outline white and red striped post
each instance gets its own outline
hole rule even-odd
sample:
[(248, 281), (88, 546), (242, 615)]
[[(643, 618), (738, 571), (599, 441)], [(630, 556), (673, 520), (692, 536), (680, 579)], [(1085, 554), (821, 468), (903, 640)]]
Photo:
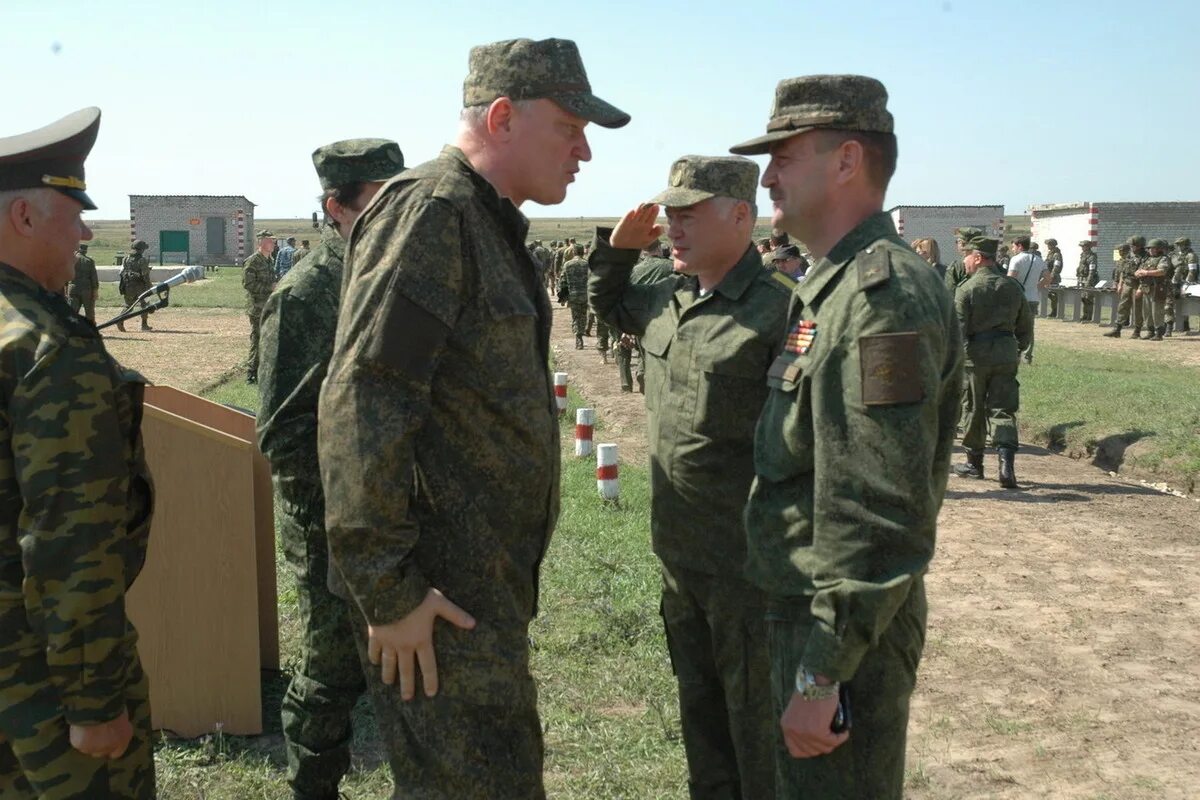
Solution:
[(1099, 231), (1098, 224), (1098, 207), (1093, 203), (1089, 203), (1089, 224), (1088, 237), (1093, 243), (1097, 243)]
[(240, 209), (235, 212), (236, 238), (236, 243), (239, 262), (246, 257), (245, 246), (245, 221), (244, 212)]
[(567, 405), (567, 384), (568, 374), (563, 372), (556, 372), (553, 374), (554, 386), (554, 392), (556, 400), (557, 411), (561, 415), (566, 411)]
[(130, 215), (130, 250), (132, 250), (132, 244), (137, 240), (135, 211), (131, 202)]
[(898, 217), (897, 222), (897, 235), (903, 238), (905, 229), (905, 222), (903, 217)]
[(615, 504), (619, 502), (618, 460), (617, 445), (614, 443), (598, 444), (596, 448), (597, 460), (597, 466), (596, 470), (598, 491), (603, 501), (607, 503)]
[(595, 417), (595, 411), (591, 408), (578, 408), (576, 414), (575, 439), (575, 457), (589, 457), (593, 452), (593, 440)]

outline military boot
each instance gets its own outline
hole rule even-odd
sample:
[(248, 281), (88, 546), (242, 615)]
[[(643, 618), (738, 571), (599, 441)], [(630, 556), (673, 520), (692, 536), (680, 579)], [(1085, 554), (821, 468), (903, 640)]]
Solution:
[(1167, 338), (1171, 338), (1174, 330), (1175, 324), (1174, 322), (1169, 322), (1165, 324), (1165, 329), (1162, 335)]
[(998, 448), (999, 475), (999, 482), (1002, 488), (1010, 489), (1017, 488), (1017, 482), (1015, 474), (1015, 451), (1010, 448)]
[(1153, 338), (1156, 341), (1162, 341), (1164, 337), (1166, 329), (1165, 324), (1156, 329), (1155, 334)]
[(1119, 323), (1113, 327), (1112, 330), (1103, 334), (1104, 337), (1113, 338), (1120, 338), (1121, 334), (1122, 327)]
[(980, 479), (984, 479), (983, 450), (970, 450), (966, 452), (965, 463), (954, 465), (953, 470), (958, 477)]
[(638, 387), (638, 392), (643, 395), (645, 394), (645, 381), (643, 375), (638, 375), (636, 379)]
[(123, 321), (117, 323), (117, 327), (118, 331), (123, 332), (127, 331), (126, 330), (124, 326)]
[(575, 340), (575, 349), (580, 350), (584, 349), (583, 339), (582, 335), (576, 335)]
[(1141, 332), (1141, 328), (1135, 328), (1133, 333), (1131, 336), (1132, 339), (1142, 339)]

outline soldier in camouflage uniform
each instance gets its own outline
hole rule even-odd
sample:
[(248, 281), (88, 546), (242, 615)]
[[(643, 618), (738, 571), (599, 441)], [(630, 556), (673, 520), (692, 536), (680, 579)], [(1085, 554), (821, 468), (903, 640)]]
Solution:
[(1094, 288), (1099, 282), (1097, 255), (1093, 251), (1094, 243), (1090, 240), (1081, 240), (1079, 244), (1081, 251), (1079, 262), (1076, 272), (1077, 286), (1081, 291), (1082, 295), (1081, 303), (1082, 309), (1080, 323), (1088, 323), (1092, 321), (1094, 311), (1095, 295), (1084, 290)]
[[(860, 75), (789, 78), (778, 85), (768, 134), (731, 149), (737, 154), (772, 154), (762, 182), (775, 200), (773, 224), (805, 242), (816, 260), (805, 281), (793, 289), (784, 346), (767, 373), (770, 389), (755, 431), (755, 476), (745, 514), (748, 542), (747, 577), (768, 594), (768, 631), (776, 709), (783, 733), (777, 760), (776, 798), (887, 800), (902, 797), (908, 708), (923, 647), (926, 613), (923, 578), (933, 554), (938, 514), (945, 492), (959, 398), (963, 347), (951, 299), (932, 270), (899, 237), (882, 204), (895, 163), (896, 143), (883, 84)], [(833, 730), (840, 692), (850, 700), (853, 727), (846, 733)]]
[(993, 261), (999, 240), (981, 236), (968, 243), (969, 251), (965, 260), (970, 278), (959, 289), (955, 297), (955, 307), (965, 346), (965, 381), (972, 398), (962, 442), (967, 451), (965, 463), (953, 469), (959, 477), (984, 478), (983, 453), (989, 429), (991, 433), (991, 444), (998, 452), (1000, 485), (1004, 488), (1017, 488), (1014, 460), (1019, 445), (1015, 414), (1019, 407), (1019, 387), (1017, 375), (1021, 352), (1027, 348), (1032, 335), (1033, 315), (1019, 284), (984, 267)]
[(337, 800), (339, 782), (350, 766), (351, 717), (356, 700), (366, 689), (346, 602), (329, 591), (327, 542), (324, 528), (325, 506), (317, 455), (318, 397), (332, 352), (343, 279), (344, 241), (358, 215), (386, 180), (403, 170), (403, 157), (397, 143), (380, 139), (355, 139), (332, 143), (313, 151), (313, 162), (321, 183), (327, 224), (317, 249), (282, 279), (263, 307), (260, 330), (258, 442), (271, 465), (279, 510), (276, 523), (282, 549), (295, 576), (302, 633), (300, 662), (282, 701), (282, 719), (288, 757), (288, 779), (297, 800)]
[(963, 265), (963, 257), (965, 253), (965, 243), (977, 236), (983, 235), (982, 229), (971, 227), (963, 227), (955, 229), (957, 258), (949, 265), (942, 278), (946, 287), (953, 298), (956, 288), (967, 280), (968, 276)]
[(573, 258), (564, 265), (562, 279), (562, 291), (565, 292), (572, 319), (572, 331), (575, 337), (575, 349), (580, 350), (584, 348), (583, 337), (587, 322), (588, 308), (587, 297), (588, 263), (584, 258), (584, 245), (576, 244), (573, 251)]
[(310, 242), (309, 240), (301, 240), (300, 246), (295, 249), (293, 259), (293, 267), (299, 264), (302, 259), (311, 253)]
[(1047, 249), (1044, 259), (1046, 269), (1051, 273), (1048, 293), (1050, 308), (1048, 316), (1057, 319), (1058, 315), (1059, 292), (1055, 290), (1061, 286), (1064, 260), (1056, 239), (1051, 238), (1044, 241)]
[(95, 261), (87, 255), (88, 249), (87, 244), (80, 244), (76, 257), (73, 276), (68, 293), (69, 301), (72, 310), (78, 313), (82, 307), (86, 318), (90, 321), (95, 322), (95, 307), (98, 291), (98, 276)]
[[(3, 431), (0, 435), (0, 767), (0, 796), (7, 800), (150, 800), (156, 796), (148, 684), (136, 650), (137, 634), (125, 613), (124, 596), (144, 564), (154, 493), (143, 455), (140, 427), (144, 379), (112, 360), (93, 324), (71, 310), (60, 292), (72, 276), (75, 244), (93, 237), (79, 213), (96, 207), (85, 193), (84, 161), (96, 138), (101, 112), (91, 107), (29, 134), (0, 139), (0, 392), (5, 398)], [(11, 222), (19, 218), (27, 222), (19, 232)]]
[(387, 184), (357, 221), (347, 248), (347, 274), (334, 349), (320, 401), (318, 438), (333, 582), (354, 605), (360, 656), (399, 797), (538, 800), (545, 797), (542, 777), (543, 743), (529, 661), (529, 626), (536, 609), (538, 573), (558, 514), (560, 469), (559, 422), (548, 365), (552, 308), (524, 243), (529, 224), (516, 205), (529, 200), (545, 205), (561, 203), (578, 164), (591, 158), (584, 127), (590, 120), (611, 128), (625, 125), (630, 117), (593, 95), (573, 41), (520, 39), (472, 48), (459, 137), (434, 160), (408, 170)]
[(1131, 257), (1133, 240), (1141, 237), (1131, 237), (1128, 241), (1118, 247), (1118, 259), (1114, 267), (1113, 278), (1117, 295), (1117, 303), (1113, 321), (1113, 329), (1102, 335), (1109, 338), (1119, 338), (1124, 327), (1128, 326), (1134, 298), (1135, 291), (1133, 273), (1136, 269), (1136, 262)]
[(259, 345), (259, 329), (262, 310), (276, 282), (274, 267), (271, 254), (275, 246), (274, 233), (264, 229), (257, 232), (257, 250), (243, 263), (242, 284), (247, 294), (246, 308), (250, 323), (250, 345), (247, 362), (247, 383), (254, 384), (258, 379)]
[[(143, 255), (149, 244), (142, 240), (137, 240), (132, 246), (133, 253), (124, 258), (119, 279), (121, 292), (126, 306), (132, 306), (142, 294), (151, 288), (151, 267), (149, 261)], [(148, 320), (148, 313), (144, 312), (140, 315), (141, 321), (141, 330), (151, 330)], [(126, 331), (122, 321), (116, 324), (119, 331)]]
[[(745, 158), (686, 156), (672, 164), (668, 189), (625, 215), (614, 230), (598, 229), (591, 265), (590, 300), (598, 315), (616, 328), (642, 337), (648, 358), (646, 399), (651, 456), (652, 540), (664, 574), (661, 611), (677, 683), (691, 798), (768, 798), (774, 796), (775, 721), (772, 714), (763, 593), (744, 579), (745, 535), (740, 514), (752, 478), (753, 430), (766, 390), (766, 371), (782, 348), (781, 333), (794, 280), (780, 272), (765, 271), (751, 238), (756, 217), (757, 165)], [(666, 208), (670, 239), (684, 254), (674, 275), (650, 284), (634, 284), (629, 277), (640, 250), (657, 238), (659, 203)]]
[(1165, 330), (1164, 316), (1168, 282), (1173, 271), (1170, 260), (1166, 253), (1167, 241), (1155, 238), (1147, 244), (1148, 254), (1141, 262), (1134, 275), (1139, 282), (1138, 287), (1143, 302), (1134, 305), (1134, 338), (1138, 338), (1144, 322), (1147, 330), (1147, 339), (1163, 341)]
[(1005, 274), (1007, 274), (1011, 258), (1010, 257), (1010, 251), (1008, 245), (1001, 245), (998, 249), (997, 253), (996, 264), (997, 269)]
[[(639, 336), (631, 333), (618, 331), (616, 338), (615, 353), (622, 390), (626, 392), (632, 392), (635, 378), (639, 393), (644, 394), (646, 353)], [(641, 259), (633, 268), (630, 274), (630, 283), (636, 285), (653, 283), (670, 278), (673, 274), (673, 260), (661, 257), (661, 245), (657, 239), (642, 250)], [(632, 368), (633, 353), (637, 352), (638, 356), (636, 373)]]
[[(1185, 285), (1195, 284), (1200, 280), (1197, 257), (1191, 246), (1190, 237), (1180, 237), (1175, 240), (1176, 252), (1172, 260), (1174, 271), (1172, 283), (1173, 287), (1173, 293), (1176, 298), (1182, 298), (1182, 291)], [(1190, 333), (1190, 326), (1189, 317), (1185, 314), (1179, 314), (1176, 319), (1176, 331)]]

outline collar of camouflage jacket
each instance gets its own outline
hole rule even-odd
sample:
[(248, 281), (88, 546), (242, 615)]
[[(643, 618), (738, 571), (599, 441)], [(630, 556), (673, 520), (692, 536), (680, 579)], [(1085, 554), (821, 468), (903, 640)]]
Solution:
[(346, 243), (334, 225), (327, 225), (322, 232), (322, 244), (326, 246), (335, 256), (344, 262)]
[(842, 238), (825, 258), (821, 259), (806, 272), (805, 280), (798, 285), (796, 293), (806, 305), (811, 303), (821, 292), (826, 285), (837, 276), (856, 255), (874, 242), (887, 237), (897, 238), (896, 229), (889, 215), (881, 211), (866, 218)]
[(19, 269), (4, 262), (0, 262), (0, 281), (40, 297), (47, 298), (57, 295), (47, 290)]
[(449, 162), (472, 182), (478, 190), (478, 198), (501, 222), (509, 234), (519, 240), (523, 249), (530, 222), (509, 199), (501, 196), (493, 185), (485, 178), (477, 172), (461, 149), (451, 145), (444, 145), (439, 158)]

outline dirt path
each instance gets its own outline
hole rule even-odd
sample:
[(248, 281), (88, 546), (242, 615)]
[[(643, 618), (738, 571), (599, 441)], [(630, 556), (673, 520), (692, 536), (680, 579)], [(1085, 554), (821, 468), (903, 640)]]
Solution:
[(1136, 353), (1138, 357), (1162, 363), (1192, 366), (1200, 366), (1200, 335), (1175, 335), (1160, 342), (1131, 339), (1132, 328), (1125, 328), (1120, 339), (1108, 338), (1102, 335), (1112, 329), (1092, 324), (1082, 324), (1054, 319), (1039, 318), (1034, 322), (1037, 335), (1046, 334), (1047, 340), (1071, 349), (1125, 355)]
[[(1192, 798), (1200, 792), (1200, 503), (1160, 493), (1042, 449), (1026, 447), (1017, 458), (1021, 491), (1001, 491), (996, 483), (952, 479), (939, 523), (939, 550), (927, 581), (931, 609), (925, 655), (910, 723), (908, 796), (922, 800), (973, 798)], [(596, 407), (604, 440), (619, 442), (622, 461), (645, 463), (644, 412), (641, 395), (621, 394), (615, 364), (604, 365), (591, 339), (586, 351), (575, 351), (567, 310), (556, 306), (552, 342), (559, 370), (569, 372), (571, 384)], [(1046, 341), (1101, 350), (1144, 348), (1151, 358), (1200, 363), (1200, 337), (1177, 338), (1161, 343), (1103, 339), (1097, 327), (1039, 320)], [(985, 464), (990, 477), (995, 475), (995, 456)]]
[[(108, 351), (123, 364), (141, 372), (154, 383), (164, 383), (189, 392), (197, 392), (214, 381), (229, 369), (245, 360), (249, 338), (249, 321), (244, 311), (225, 309), (185, 308), (170, 308), (149, 316), (152, 331), (143, 332), (137, 319), (125, 323), (125, 334), (112, 327), (103, 330)], [(97, 320), (103, 322), (118, 313), (117, 308), (97, 308)]]

